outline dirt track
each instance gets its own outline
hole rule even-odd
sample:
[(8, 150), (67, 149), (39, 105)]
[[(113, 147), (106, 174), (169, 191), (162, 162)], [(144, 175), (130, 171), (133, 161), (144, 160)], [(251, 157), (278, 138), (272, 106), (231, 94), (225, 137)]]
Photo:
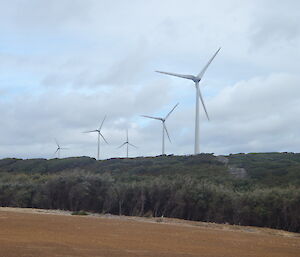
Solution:
[(154, 219), (140, 219), (112, 217), (108, 218), (88, 216), (71, 216), (67, 214), (62, 215), (55, 212), (48, 214), (43, 211), (6, 208), (0, 208), (0, 257), (31, 257), (82, 256), (121, 257), (125, 256), (136, 257), (150, 256), (157, 257), (199, 256), (206, 257), (272, 257), (300, 257), (300, 236), (293, 234), (274, 230), (236, 227), (192, 222), (186, 222), (167, 219), (159, 223)]

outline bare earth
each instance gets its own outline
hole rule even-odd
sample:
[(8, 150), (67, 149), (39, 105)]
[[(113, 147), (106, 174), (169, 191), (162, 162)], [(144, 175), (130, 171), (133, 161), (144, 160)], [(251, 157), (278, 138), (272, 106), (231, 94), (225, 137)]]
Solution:
[(278, 257), (300, 257), (300, 235), (277, 230), (249, 227), (244, 227), (198, 222), (191, 222), (173, 219), (159, 219), (124, 217), (105, 215), (72, 216), (67, 212), (30, 209), (0, 208), (0, 257), (47, 257), (70, 256), (133, 257), (151, 256), (156, 257), (200, 256), (205, 257)]

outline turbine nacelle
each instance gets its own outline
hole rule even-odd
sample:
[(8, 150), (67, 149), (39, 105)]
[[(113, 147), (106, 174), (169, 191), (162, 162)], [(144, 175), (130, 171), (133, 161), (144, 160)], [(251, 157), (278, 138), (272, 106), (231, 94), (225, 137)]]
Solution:
[(201, 78), (195, 77), (194, 76), (193, 82), (194, 80), (195, 84), (199, 84), (199, 83), (201, 80)]

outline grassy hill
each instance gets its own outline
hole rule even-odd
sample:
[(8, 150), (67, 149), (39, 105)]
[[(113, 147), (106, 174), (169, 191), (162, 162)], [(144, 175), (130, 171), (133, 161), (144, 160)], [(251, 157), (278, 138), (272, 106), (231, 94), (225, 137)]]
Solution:
[[(194, 156), (170, 156), (144, 157), (125, 159), (112, 159), (100, 161), (87, 157), (83, 157), (47, 160), (43, 159), (6, 159), (0, 160), (0, 206), (30, 207), (69, 210), (73, 211), (84, 210), (102, 213), (142, 216), (164, 216), (195, 220), (234, 224), (264, 226), (300, 232), (300, 154), (288, 153), (253, 153), (251, 154), (235, 154), (220, 158), (210, 154), (202, 154)], [(244, 176), (237, 176), (233, 171), (243, 171)]]

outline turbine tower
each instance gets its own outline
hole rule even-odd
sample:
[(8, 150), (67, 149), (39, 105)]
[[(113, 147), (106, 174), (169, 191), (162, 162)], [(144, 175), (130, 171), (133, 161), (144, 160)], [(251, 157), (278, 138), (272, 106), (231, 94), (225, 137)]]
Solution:
[(127, 146), (126, 153), (127, 153), (126, 156), (128, 158), (129, 145), (134, 147), (137, 148), (136, 146), (130, 143), (129, 144), (128, 133), (128, 128), (126, 131), (126, 140), (123, 144), (118, 147), (119, 148), (123, 147), (125, 144)]
[(147, 118), (154, 119), (158, 120), (162, 122), (162, 155), (166, 154), (165, 153), (165, 139), (164, 141), (165, 135), (165, 131), (167, 135), (170, 142), (171, 142), (171, 141), (167, 128), (165, 124), (165, 122), (170, 115), (178, 105), (180, 103), (177, 103), (167, 115), (163, 118), (159, 117), (155, 117), (151, 116), (143, 115), (142, 116)]
[(69, 148), (62, 148), (59, 144), (57, 140), (55, 138), (56, 146), (57, 144), (57, 149), (54, 154), (54, 156), (57, 152), (57, 157), (59, 160), (60, 156), (60, 152), (61, 150), (65, 150)]
[(97, 132), (98, 134), (98, 138), (97, 153), (97, 160), (99, 160), (100, 154), (100, 137), (102, 137), (104, 141), (108, 144), (108, 143), (102, 134), (101, 131), (103, 124), (106, 118), (106, 114), (99, 128), (95, 130), (88, 131), (82, 132), (84, 133), (88, 133)]
[(220, 50), (222, 48), (219, 48), (204, 67), (201, 71), (197, 76), (192, 75), (188, 75), (173, 73), (161, 71), (155, 71), (164, 74), (178, 77), (191, 80), (195, 83), (196, 95), (196, 101), (195, 122), (195, 135), (194, 150), (194, 154), (198, 154), (200, 153), (199, 144), (199, 99), (201, 100), (202, 104), (208, 120), (209, 120), (209, 118), (203, 99), (199, 86), (199, 83), (201, 80), (208, 67)]

